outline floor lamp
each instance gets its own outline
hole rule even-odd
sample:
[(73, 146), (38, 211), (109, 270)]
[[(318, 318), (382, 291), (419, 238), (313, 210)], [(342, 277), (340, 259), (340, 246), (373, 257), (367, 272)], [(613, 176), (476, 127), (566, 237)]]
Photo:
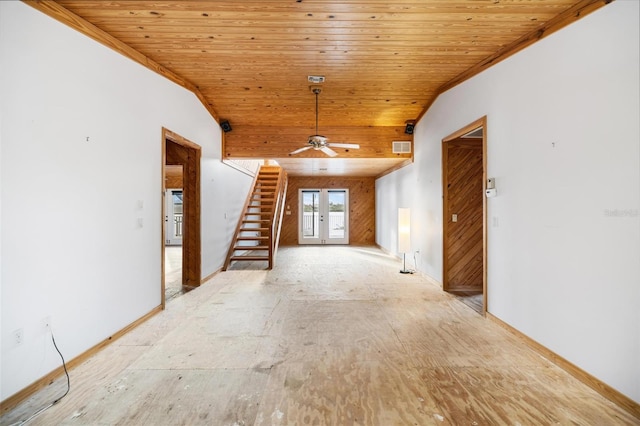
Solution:
[(412, 272), (406, 269), (406, 253), (411, 250), (410, 235), (410, 208), (398, 208), (398, 251), (403, 253), (403, 269), (399, 272), (405, 274), (411, 273)]

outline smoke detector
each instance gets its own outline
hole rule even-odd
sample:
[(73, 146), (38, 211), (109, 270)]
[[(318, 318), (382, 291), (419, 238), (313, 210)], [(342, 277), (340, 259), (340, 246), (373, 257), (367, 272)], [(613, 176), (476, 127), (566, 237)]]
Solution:
[(325, 82), (325, 77), (323, 76), (317, 76), (309, 75), (308, 78), (308, 82), (316, 84), (323, 83)]

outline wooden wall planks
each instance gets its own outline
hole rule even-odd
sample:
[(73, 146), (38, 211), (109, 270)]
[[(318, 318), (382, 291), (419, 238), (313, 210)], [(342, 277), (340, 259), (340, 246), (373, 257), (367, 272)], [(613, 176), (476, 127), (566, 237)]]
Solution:
[[(309, 136), (315, 134), (313, 109), (300, 114), (300, 121), (308, 122), (309, 126), (276, 127), (272, 126), (237, 126), (230, 132), (225, 135), (225, 158), (231, 158), (248, 157), (253, 158), (270, 158), (287, 157), (290, 152), (306, 145)], [(334, 148), (341, 158), (411, 158), (411, 154), (393, 154), (392, 149), (392, 141), (412, 141), (412, 136), (404, 133), (405, 127), (380, 127), (347, 127), (320, 125), (319, 133), (329, 138), (329, 142), (354, 143), (360, 145), (360, 149), (350, 149)], [(326, 158), (325, 154), (314, 150), (310, 150), (290, 158), (300, 158), (311, 157)]]
[[(325, 188), (348, 189), (350, 202), (349, 211), (350, 245), (375, 245), (375, 178), (371, 177), (354, 178), (348, 177), (293, 177), (289, 178), (286, 204), (289, 208), (284, 214), (280, 241), (280, 245), (298, 245), (298, 190), (302, 188)], [(286, 214), (288, 210), (292, 214)]]

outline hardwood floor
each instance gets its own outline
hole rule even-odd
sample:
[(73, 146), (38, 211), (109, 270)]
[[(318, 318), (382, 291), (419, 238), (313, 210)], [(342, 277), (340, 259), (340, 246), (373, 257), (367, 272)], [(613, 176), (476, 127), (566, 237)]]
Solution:
[[(640, 421), (529, 349), (520, 340), (419, 275), (399, 274), (399, 261), (372, 247), (311, 247), (281, 248), (273, 271), (241, 269), (219, 273), (202, 286), (173, 300), (163, 311), (70, 372), (72, 388), (67, 397), (31, 422), (35, 425), (305, 425), (545, 425), (554, 424), (609, 425), (637, 425)], [(0, 424), (10, 424), (25, 418), (63, 392), (66, 384), (62, 378), (1, 418)], [(64, 353), (64, 342), (57, 342)]]

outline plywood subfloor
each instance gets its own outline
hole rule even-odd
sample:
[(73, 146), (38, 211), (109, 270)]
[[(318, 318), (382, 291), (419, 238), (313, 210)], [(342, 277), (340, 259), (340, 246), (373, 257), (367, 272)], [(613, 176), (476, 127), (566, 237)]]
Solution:
[[(398, 274), (400, 263), (377, 249), (361, 247), (282, 247), (274, 270), (232, 270), (217, 275), (201, 287), (173, 300), (164, 311), (71, 371), (72, 390), (66, 398), (33, 421), (32, 425), (306, 425), (536, 425), (540, 424), (637, 425), (637, 420), (528, 348), (521, 341), (419, 275)], [(24, 418), (63, 391), (65, 382), (62, 378), (1, 418), (0, 424), (10, 424)], [(58, 342), (64, 353), (65, 342)]]
[(167, 246), (165, 248), (165, 303), (168, 303), (172, 300), (194, 289), (195, 287), (183, 285), (182, 268), (182, 246)]
[(182, 289), (182, 246), (167, 246), (165, 248), (165, 301), (168, 301), (184, 293)]
[(483, 313), (483, 293), (480, 291), (450, 291), (449, 293), (456, 297), (460, 301), (479, 313)]

